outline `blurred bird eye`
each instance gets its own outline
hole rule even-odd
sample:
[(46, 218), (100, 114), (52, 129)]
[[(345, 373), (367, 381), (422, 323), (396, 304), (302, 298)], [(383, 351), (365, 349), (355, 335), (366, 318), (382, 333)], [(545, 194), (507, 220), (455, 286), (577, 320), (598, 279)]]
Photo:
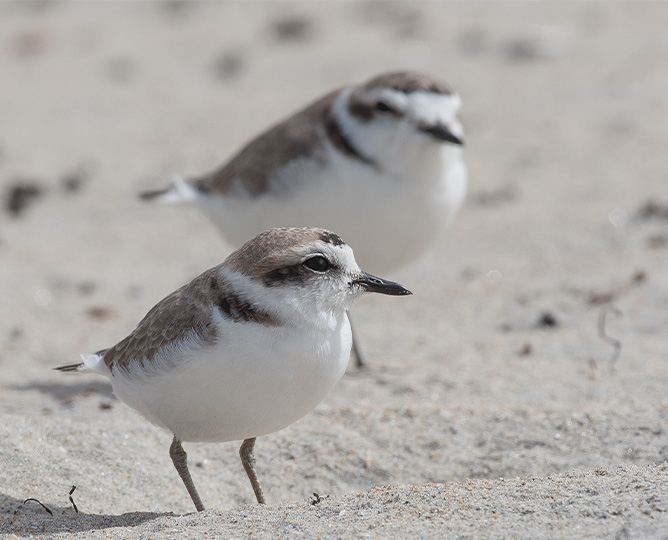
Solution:
[(329, 262), (325, 257), (321, 256), (314, 256), (304, 261), (302, 264), (306, 267), (314, 271), (321, 272), (328, 270), (331, 266)]
[(378, 101), (375, 105), (375, 110), (381, 112), (389, 112), (392, 110), (390, 106), (386, 103), (382, 101)]

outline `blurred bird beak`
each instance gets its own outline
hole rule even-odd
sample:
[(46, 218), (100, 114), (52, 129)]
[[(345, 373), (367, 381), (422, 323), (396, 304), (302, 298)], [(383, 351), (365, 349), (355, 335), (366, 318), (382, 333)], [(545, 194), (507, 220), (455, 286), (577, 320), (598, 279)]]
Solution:
[(464, 142), (463, 138), (456, 136), (446, 125), (439, 123), (433, 125), (421, 126), (420, 129), (421, 131), (431, 135), (436, 138), (440, 140), (452, 143), (458, 145), (463, 146)]

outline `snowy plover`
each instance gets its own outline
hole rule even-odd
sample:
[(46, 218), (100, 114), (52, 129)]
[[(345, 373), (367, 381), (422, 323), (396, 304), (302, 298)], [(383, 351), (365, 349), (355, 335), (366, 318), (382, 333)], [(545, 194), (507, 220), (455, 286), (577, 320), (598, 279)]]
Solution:
[(168, 202), (191, 202), (203, 208), (232, 246), (237, 247), (246, 239), (268, 228), (282, 226), (318, 226), (338, 231), (354, 249), (360, 265), (372, 272), (383, 274), (414, 261), (430, 247), (447, 224), (451, 222), (465, 197), (467, 181), (466, 167), (462, 158), (463, 128), (457, 116), (461, 100), (445, 83), (427, 74), (412, 72), (394, 72), (380, 75), (362, 84), (333, 91), (255, 138), (212, 174), (190, 180), (176, 179), (170, 188), (142, 193), (140, 197)]
[(243, 440), (239, 455), (259, 503), (266, 502), (254, 468), (253, 449), (256, 437), (282, 429), (311, 411), (343, 375), (350, 355), (352, 337), (347, 312), (356, 298), (368, 291), (397, 296), (411, 294), (403, 286), (360, 271), (351, 249), (336, 234), (320, 228), (280, 228), (263, 232), (234, 252), (220, 265), (205, 272), (155, 305), (130, 335), (111, 348), (82, 356), (83, 363), (55, 368), (62, 371), (84, 371), (100, 373), (110, 379), (115, 395), (155, 424), (175, 434), (169, 454), (198, 511), (204, 509), (189, 472), (181, 440), (218, 442)]

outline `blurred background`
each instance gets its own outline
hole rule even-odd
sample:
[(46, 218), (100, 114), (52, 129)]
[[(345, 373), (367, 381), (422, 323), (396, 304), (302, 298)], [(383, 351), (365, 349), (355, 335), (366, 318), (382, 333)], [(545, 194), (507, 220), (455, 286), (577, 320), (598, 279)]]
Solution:
[[(394, 277), (414, 291), (414, 299), (399, 306), (371, 298), (360, 303), (358, 320), (370, 357), (370, 370), (347, 377), (314, 417), (299, 424), (297, 430), (348, 429), (365, 449), (351, 470), (321, 472), (342, 492), (390, 482), (404, 483), (549, 473), (574, 468), (662, 462), (668, 457), (668, 441), (662, 427), (668, 410), (665, 389), (668, 382), (668, 63), (667, 2), (201, 2), (172, 0), (139, 2), (23, 0), (0, 2), (0, 408), (6, 424), (50, 414), (55, 426), (72, 421), (95, 433), (95, 422), (118, 414), (138, 430), (149, 430), (160, 443), (169, 438), (116, 405), (105, 380), (68, 378), (50, 371), (53, 366), (75, 362), (79, 352), (102, 349), (124, 337), (156, 301), (230, 253), (214, 227), (195, 208), (143, 205), (135, 196), (140, 190), (165, 185), (174, 174), (193, 175), (212, 170), (255, 134), (331, 89), (391, 69), (422, 69), (445, 79), (462, 98), (470, 188), (466, 202), (455, 223), (432, 253)], [(398, 422), (407, 450), (372, 439), (384, 417)], [(278, 478), (267, 478), (265, 488), (276, 500), (302, 496), (307, 487), (297, 480), (283, 491)], [(329, 408), (344, 413), (337, 428), (316, 425)], [(215, 472), (216, 500), (239, 502)], [(176, 481), (167, 507), (189, 503)], [(27, 470), (18, 468), (11, 476), (17, 494)], [(132, 509), (133, 501), (118, 495), (118, 511)], [(5, 450), (26, 445), (9, 433)], [(278, 446), (297, 431), (270, 438)], [(257, 459), (273, 460), (268, 449)], [(240, 486), (246, 481), (233, 465)]]

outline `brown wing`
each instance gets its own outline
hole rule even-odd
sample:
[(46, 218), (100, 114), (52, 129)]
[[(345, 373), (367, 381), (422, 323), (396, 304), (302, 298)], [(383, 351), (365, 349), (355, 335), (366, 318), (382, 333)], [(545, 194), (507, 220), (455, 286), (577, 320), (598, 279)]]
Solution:
[(227, 194), (235, 182), (239, 182), (250, 195), (257, 196), (270, 190), (270, 181), (271, 171), (307, 154), (324, 163), (326, 159), (325, 148), (318, 127), (322, 125), (339, 90), (330, 93), (301, 111), (281, 122), (251, 141), (219, 169), (208, 175), (192, 180), (199, 191)]
[(217, 267), (207, 271), (188, 284), (169, 295), (153, 307), (130, 335), (104, 352), (104, 361), (112, 372), (119, 367), (128, 367), (131, 362), (138, 361), (145, 364), (152, 362), (158, 352), (166, 346), (183, 339), (193, 332), (204, 343), (214, 343), (217, 336), (211, 317), (212, 305), (209, 292), (211, 282), (215, 283)]

